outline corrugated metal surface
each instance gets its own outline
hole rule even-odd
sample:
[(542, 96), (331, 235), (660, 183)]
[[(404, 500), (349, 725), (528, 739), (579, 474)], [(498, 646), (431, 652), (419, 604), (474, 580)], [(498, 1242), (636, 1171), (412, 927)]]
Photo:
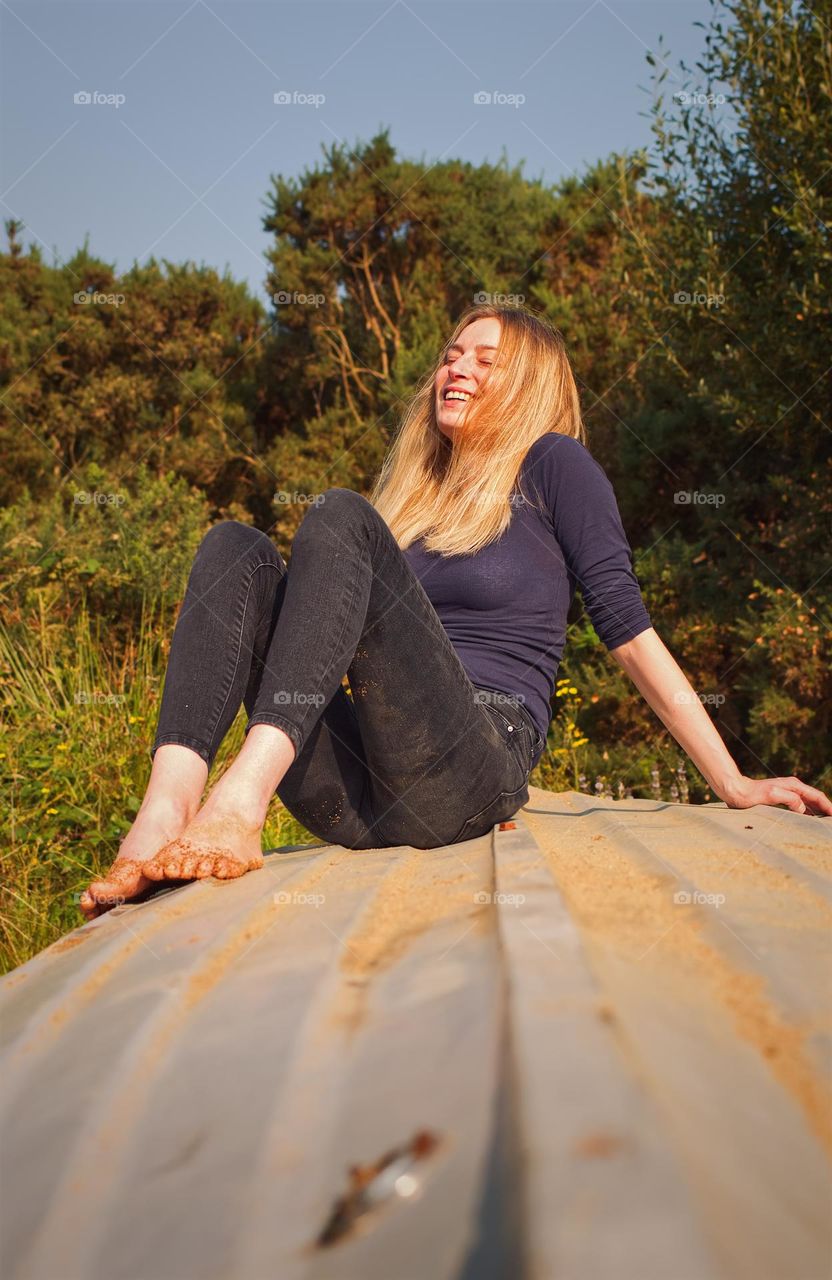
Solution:
[(263, 870), (233, 882), (199, 882), (114, 911), (79, 929), (4, 979), (0, 1001), (2, 1037), (2, 1273), (10, 1280), (266, 1280), (422, 1280), (541, 1277), (592, 1280), (809, 1280), (830, 1273), (830, 823), (769, 808), (742, 811), (550, 794), (534, 788), (514, 826), (448, 849), (353, 852), (331, 846), (275, 852)]

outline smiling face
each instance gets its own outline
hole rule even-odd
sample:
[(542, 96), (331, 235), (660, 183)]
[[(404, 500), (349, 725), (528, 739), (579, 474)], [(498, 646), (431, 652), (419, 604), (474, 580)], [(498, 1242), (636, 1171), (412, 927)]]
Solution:
[(468, 324), (453, 345), (447, 348), (445, 360), (438, 370), (435, 381), (435, 409), (437, 422), (442, 432), (452, 441), (457, 430), (461, 427), (467, 402), (475, 396), (489, 374), (496, 356), (501, 332), (500, 320), (495, 317), (482, 317)]

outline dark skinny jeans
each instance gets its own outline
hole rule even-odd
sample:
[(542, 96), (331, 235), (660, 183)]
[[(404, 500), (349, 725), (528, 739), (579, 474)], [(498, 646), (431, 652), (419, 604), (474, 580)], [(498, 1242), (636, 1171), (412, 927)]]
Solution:
[[(294, 743), (297, 755), (276, 790), (287, 810), (317, 838), (355, 850), (406, 845), (429, 849), (482, 835), (527, 803), (530, 762), (543, 741), (520, 699), (472, 684), (424, 590), (384, 520), (368, 500), (350, 489), (330, 488), (309, 508), (294, 538), (289, 569), (268, 535), (237, 521), (223, 521), (210, 529), (198, 548), (173, 636), (152, 757), (159, 746), (171, 742), (192, 748), (210, 765), (242, 702), (249, 716), (246, 733), (256, 724), (278, 725)], [(346, 673), (352, 696), (342, 685)]]

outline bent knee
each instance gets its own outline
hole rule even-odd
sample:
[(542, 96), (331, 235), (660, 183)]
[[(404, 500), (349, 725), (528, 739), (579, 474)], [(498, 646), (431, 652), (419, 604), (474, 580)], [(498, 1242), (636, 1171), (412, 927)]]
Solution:
[(249, 552), (254, 551), (272, 553), (276, 558), (280, 555), (268, 535), (261, 531), (238, 520), (223, 520), (212, 526), (203, 537), (198, 550), (200, 556), (223, 557), (236, 561)]

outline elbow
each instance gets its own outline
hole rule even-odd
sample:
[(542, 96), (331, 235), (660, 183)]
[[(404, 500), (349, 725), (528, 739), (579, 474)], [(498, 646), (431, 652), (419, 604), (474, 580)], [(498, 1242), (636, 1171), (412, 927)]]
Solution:
[(657, 646), (662, 644), (655, 630), (651, 625), (640, 632), (635, 636), (609, 649), (610, 654), (621, 667), (630, 674), (647, 658), (657, 653)]

